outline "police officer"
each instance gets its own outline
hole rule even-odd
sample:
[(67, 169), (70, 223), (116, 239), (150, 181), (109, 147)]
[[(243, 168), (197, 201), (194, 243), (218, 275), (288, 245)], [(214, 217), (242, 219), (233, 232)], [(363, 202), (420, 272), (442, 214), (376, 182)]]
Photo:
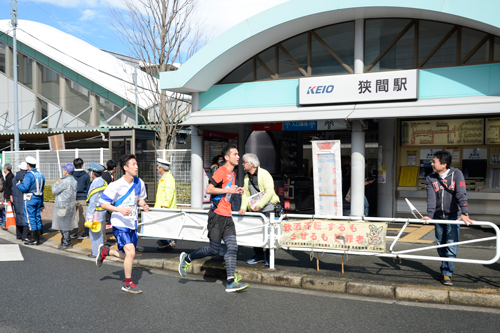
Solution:
[[(174, 177), (171, 173), (170, 168), (171, 163), (165, 159), (157, 158), (157, 168), (160, 175), (162, 176), (160, 180), (158, 185), (155, 204), (154, 208), (177, 208), (176, 197), (176, 186)], [(173, 246), (176, 242), (173, 240), (160, 240), (156, 243), (159, 245), (158, 250), (169, 247)]]
[(40, 242), (40, 237), (42, 229), (41, 211), (44, 207), (43, 205), (44, 199), (43, 194), (45, 183), (45, 177), (36, 169), (37, 161), (33, 156), (26, 157), (26, 162), (28, 167), (28, 171), (25, 176), (22, 183), (17, 185), (17, 188), (23, 193), (24, 209), (24, 216), (30, 230), (31, 236), (31, 240), (24, 243), (27, 245), (38, 245)]

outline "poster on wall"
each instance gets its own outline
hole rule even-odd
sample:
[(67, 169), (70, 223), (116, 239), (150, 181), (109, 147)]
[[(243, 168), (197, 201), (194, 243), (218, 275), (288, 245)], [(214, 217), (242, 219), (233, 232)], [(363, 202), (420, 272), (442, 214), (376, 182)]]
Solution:
[(484, 118), (476, 118), (472, 119), (452, 119), (401, 121), (401, 133), (402, 145), (417, 146), (450, 145), (472, 145), (483, 144), (484, 130)]
[(485, 135), (486, 139), (486, 144), (499, 144), (500, 142), (500, 118), (486, 118), (486, 122), (485, 125), (486, 131)]
[(220, 154), (223, 147), (227, 144), (233, 144), (238, 146), (238, 135), (236, 134), (219, 132), (205, 131), (203, 133), (203, 145), (204, 149), (203, 154), (203, 163), (205, 169), (210, 169), (212, 160), (215, 156)]
[(312, 146), (313, 164), (314, 192), (315, 215), (332, 216), (343, 216), (342, 205), (342, 184), (341, 165), (340, 144), (340, 140), (327, 140), (325, 141), (311, 141)]

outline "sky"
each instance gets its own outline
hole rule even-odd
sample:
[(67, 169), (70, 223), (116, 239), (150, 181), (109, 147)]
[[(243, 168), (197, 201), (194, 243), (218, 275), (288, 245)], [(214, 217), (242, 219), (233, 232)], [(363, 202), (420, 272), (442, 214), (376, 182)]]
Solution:
[[(31, 20), (51, 26), (85, 41), (96, 47), (123, 54), (130, 55), (129, 49), (117, 38), (113, 27), (110, 22), (112, 18), (109, 12), (109, 6), (120, 8), (120, 0), (18, 0), (17, 8), (19, 20)], [(209, 41), (233, 26), (260, 12), (287, 1), (288, 0), (199, 0), (199, 6), (196, 14), (200, 22), (204, 22), (207, 40)], [(10, 19), (11, 0), (0, 0), (0, 19)]]

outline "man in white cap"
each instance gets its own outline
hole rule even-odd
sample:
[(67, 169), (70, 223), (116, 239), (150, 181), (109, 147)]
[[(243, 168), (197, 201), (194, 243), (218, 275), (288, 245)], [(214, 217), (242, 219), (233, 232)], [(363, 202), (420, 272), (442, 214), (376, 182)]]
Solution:
[[(170, 170), (171, 162), (164, 159), (158, 158), (157, 161), (157, 169), (161, 177), (158, 185), (155, 204), (154, 208), (177, 208), (176, 199), (176, 187), (175, 180)], [(158, 240), (157, 244), (159, 245), (158, 250), (171, 247), (175, 245), (175, 241), (171, 239), (165, 240)]]
[(24, 217), (30, 229), (31, 235), (31, 241), (24, 243), (27, 245), (38, 245), (40, 242), (40, 237), (42, 228), (41, 211), (43, 208), (43, 203), (44, 201), (43, 194), (45, 182), (45, 178), (36, 168), (37, 161), (33, 156), (28, 156), (26, 159), (28, 170), (21, 184), (17, 184), (17, 188), (24, 193), (23, 197), (24, 203)]

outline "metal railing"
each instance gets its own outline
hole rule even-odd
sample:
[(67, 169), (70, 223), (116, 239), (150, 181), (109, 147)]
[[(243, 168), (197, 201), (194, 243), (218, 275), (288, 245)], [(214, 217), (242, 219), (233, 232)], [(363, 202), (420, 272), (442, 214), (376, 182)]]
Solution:
[[(474, 226), (487, 226), (495, 230), (495, 236), (438, 245), (419, 247), (401, 250), (394, 250), (406, 228), (410, 223), (417, 224), (424, 224), (423, 220), (404, 218), (383, 218), (369, 217), (361, 219), (357, 217), (319, 216), (292, 214), (285, 214), (275, 219), (272, 213), (269, 219), (260, 213), (247, 213), (242, 216), (233, 211), (233, 217), (237, 230), (238, 245), (257, 247), (270, 248), (269, 268), (275, 268), (275, 250), (281, 248), (295, 251), (359, 255), (394, 258), (458, 262), (486, 265), (496, 263), (500, 258), (500, 230), (495, 223), (484, 221), (475, 221)], [(385, 252), (376, 252), (349, 250), (340, 250), (323, 248), (280, 246), (281, 230), (281, 223), (286, 219), (287, 224), (296, 220), (312, 219), (345, 221), (354, 222), (374, 222), (397, 223), (403, 224), (400, 230), (396, 236), (386, 236), (387, 240), (392, 240), (391, 244), (387, 243)], [(156, 216), (142, 211), (142, 221), (139, 225), (144, 227), (154, 225), (156, 228), (140, 232), (139, 236), (163, 239), (182, 239), (190, 241), (207, 242), (206, 232), (208, 216), (207, 211), (201, 210), (167, 209), (150, 209)], [(472, 244), (495, 240), (494, 256), (490, 259), (447, 258), (427, 255), (416, 255), (411, 253), (456, 245)], [(430, 224), (455, 224), (466, 225), (460, 221), (436, 220), (426, 220)], [(198, 231), (193, 233), (193, 228)]]

